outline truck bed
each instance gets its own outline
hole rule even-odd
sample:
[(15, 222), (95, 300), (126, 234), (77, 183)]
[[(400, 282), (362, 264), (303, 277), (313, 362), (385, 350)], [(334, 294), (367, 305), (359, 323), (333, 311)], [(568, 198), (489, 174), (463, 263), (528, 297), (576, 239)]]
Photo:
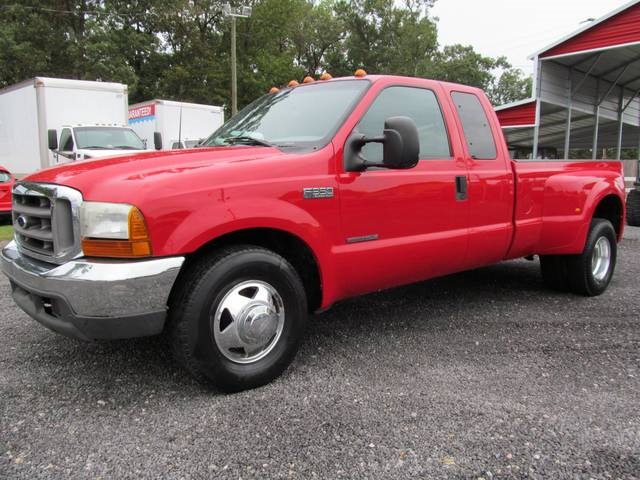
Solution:
[[(576, 254), (582, 251), (589, 224), (587, 216), (594, 206), (602, 200), (601, 192), (608, 185), (613, 186), (622, 182), (622, 161), (586, 160), (553, 161), (511, 161), (516, 181), (516, 197), (514, 213), (515, 234), (506, 258), (515, 258), (535, 254)], [(619, 238), (622, 234), (623, 221), (616, 228)]]

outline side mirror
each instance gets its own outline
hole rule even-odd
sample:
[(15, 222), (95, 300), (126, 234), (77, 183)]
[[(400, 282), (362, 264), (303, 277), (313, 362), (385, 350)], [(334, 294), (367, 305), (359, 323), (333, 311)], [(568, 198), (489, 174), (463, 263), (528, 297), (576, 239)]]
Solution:
[(51, 150), (56, 151), (58, 148), (58, 144), (57, 133), (56, 129), (50, 129), (47, 131), (48, 135), (48, 148)]
[[(393, 169), (410, 169), (417, 165), (419, 158), (419, 137), (417, 128), (414, 121), (410, 117), (399, 116), (386, 119), (383, 134), (379, 137), (368, 137), (356, 132), (349, 137), (345, 146), (345, 171), (362, 171), (371, 167), (377, 167)], [(373, 142), (383, 144), (383, 162), (375, 162), (367, 160), (360, 155), (361, 150), (364, 145)]]
[(162, 142), (162, 136), (160, 132), (159, 131), (155, 131), (154, 134), (154, 146), (156, 150), (162, 150), (163, 147)]

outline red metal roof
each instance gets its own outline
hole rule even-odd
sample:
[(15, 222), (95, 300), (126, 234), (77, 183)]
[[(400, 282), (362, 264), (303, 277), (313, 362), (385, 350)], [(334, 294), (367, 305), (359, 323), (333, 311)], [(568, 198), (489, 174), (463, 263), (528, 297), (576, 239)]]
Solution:
[(526, 103), (516, 104), (512, 106), (505, 106), (505, 108), (497, 109), (496, 112), (499, 121), (502, 128), (510, 127), (534, 125), (535, 123), (536, 101), (532, 100)]
[(595, 24), (547, 50), (539, 53), (540, 58), (548, 57), (610, 47), (632, 43), (640, 42), (640, 3), (636, 3), (608, 18)]

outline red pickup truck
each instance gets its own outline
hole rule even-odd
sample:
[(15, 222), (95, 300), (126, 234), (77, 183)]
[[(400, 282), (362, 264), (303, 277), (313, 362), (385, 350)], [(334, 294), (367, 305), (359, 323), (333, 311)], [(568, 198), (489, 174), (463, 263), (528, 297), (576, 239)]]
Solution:
[(16, 303), (33, 318), (59, 333), (85, 339), (111, 339), (167, 333), (177, 358), (195, 377), (225, 390), (256, 387), (277, 377), (293, 359), (309, 312), (327, 309), (337, 300), (520, 257), (540, 256), (543, 279), (554, 289), (595, 296), (606, 290), (615, 268), (617, 243), (623, 234), (624, 188), (621, 164), (615, 161), (512, 161), (491, 105), (480, 89), (416, 78), (362, 75), (292, 86), (263, 96), (236, 115), (196, 149), (142, 154), (71, 164), (38, 172), (17, 183), (13, 190), (13, 219), (16, 239), (2, 251), (2, 268), (9, 278)]
[(0, 165), (0, 221), (6, 217), (10, 216), (12, 208), (11, 191), (15, 181), (14, 177), (12, 175), (7, 169)]

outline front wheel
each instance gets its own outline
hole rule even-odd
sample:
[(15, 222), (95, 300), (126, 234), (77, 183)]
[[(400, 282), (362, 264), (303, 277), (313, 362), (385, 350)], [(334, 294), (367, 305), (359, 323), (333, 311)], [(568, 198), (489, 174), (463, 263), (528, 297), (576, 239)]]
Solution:
[(259, 247), (241, 246), (223, 249), (203, 259), (184, 273), (182, 282), (172, 298), (170, 308), (169, 331), (174, 354), (179, 362), (199, 380), (223, 390), (235, 391), (253, 388), (267, 383), (281, 374), (293, 359), (301, 339), (307, 314), (305, 290), (297, 273), (285, 259), (271, 251)]

